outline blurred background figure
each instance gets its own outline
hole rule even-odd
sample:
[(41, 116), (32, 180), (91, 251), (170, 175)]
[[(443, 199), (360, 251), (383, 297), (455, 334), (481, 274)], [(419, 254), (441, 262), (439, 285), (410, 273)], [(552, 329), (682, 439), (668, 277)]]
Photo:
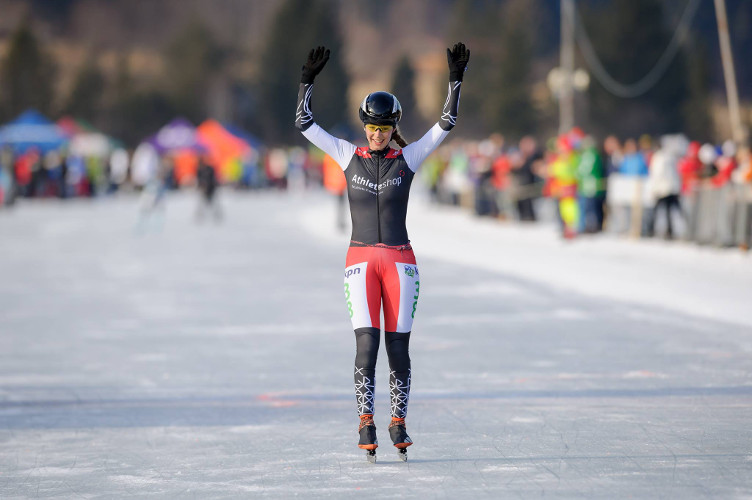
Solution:
[(159, 232), (163, 229), (165, 217), (165, 200), (167, 192), (170, 187), (174, 169), (174, 161), (172, 155), (164, 155), (156, 165), (148, 165), (154, 168), (142, 190), (139, 202), (140, 208), (136, 231), (140, 233), (150, 231)]
[(447, 196), (448, 204), (455, 206), (459, 206), (463, 205), (463, 199), (465, 199), (470, 188), (470, 180), (469, 157), (468, 150), (472, 147), (469, 145), (459, 145), (456, 147), (451, 148), (450, 158), (443, 179), (442, 187)]
[(221, 222), (223, 215), (222, 210), (216, 199), (216, 194), (219, 183), (215, 169), (204, 155), (200, 155), (196, 177), (199, 194), (199, 204), (196, 213), (196, 221), (201, 224), (208, 213), (216, 223)]
[(749, 250), (752, 240), (752, 157), (749, 146), (745, 146), (740, 149), (738, 156), (739, 166), (733, 173), (733, 181), (736, 187), (736, 194), (735, 199), (736, 203), (735, 222), (735, 243), (743, 250)]
[(664, 238), (673, 239), (677, 216), (683, 224), (685, 220), (679, 200), (681, 189), (681, 181), (678, 167), (680, 159), (687, 147), (687, 140), (681, 135), (666, 135), (661, 138), (660, 149), (653, 154), (650, 162), (648, 179), (649, 191), (654, 204), (653, 208), (649, 215), (649, 219), (647, 227), (647, 236), (652, 237), (655, 233), (656, 222), (659, 212), (663, 212), (665, 220)]
[(724, 247), (730, 247), (735, 245), (734, 229), (735, 223), (735, 189), (731, 181), (733, 173), (738, 168), (736, 143), (727, 139), (716, 151), (718, 155), (714, 163), (715, 173), (710, 180), (710, 188), (717, 192), (718, 203), (716, 215), (716, 231), (712, 243)]
[(516, 186), (516, 207), (518, 220), (525, 222), (533, 222), (537, 220), (534, 203), (541, 193), (541, 184), (540, 179), (536, 173), (541, 167), (543, 156), (537, 145), (535, 138), (528, 135), (519, 140), (519, 157), (511, 172)]
[(715, 238), (717, 227), (717, 214), (719, 210), (720, 198), (720, 193), (712, 184), (712, 178), (718, 173), (716, 162), (719, 156), (719, 150), (712, 143), (706, 143), (700, 146), (697, 157), (699, 161), (699, 170), (697, 174), (695, 198), (691, 215), (692, 235), (692, 240), (702, 244), (711, 243)]
[(0, 208), (13, 205), (16, 195), (16, 186), (14, 166), (14, 156), (12, 148), (8, 146), (5, 146), (0, 149)]
[(577, 199), (577, 168), (579, 161), (579, 156), (575, 150), (574, 145), (575, 138), (571, 133), (559, 136), (556, 143), (556, 153), (550, 166), (550, 175), (553, 180), (551, 191), (554, 198), (558, 200), (558, 217), (560, 222), (562, 235), (566, 240), (576, 237), (579, 220), (579, 207)]
[[(503, 195), (509, 186), (508, 182), (504, 181), (504, 186), (500, 188), (495, 181), (495, 173), (492, 165), (494, 157), (500, 154), (491, 140), (487, 139), (475, 144), (471, 156), (471, 170), (475, 179), (474, 194), (474, 209), (476, 215), (503, 218), (508, 217), (507, 208), (510, 202)], [(505, 173), (506, 178), (509, 169)]]
[(609, 193), (613, 192), (613, 226), (617, 233), (624, 235), (629, 234), (634, 237), (638, 237), (642, 231), (643, 191), (648, 173), (648, 167), (645, 159), (646, 155), (638, 149), (638, 145), (635, 139), (630, 138), (624, 142), (623, 155), (617, 171), (617, 175), (612, 175), (609, 179)]
[(578, 192), (579, 204), (579, 221), (578, 228), (579, 232), (591, 234), (602, 231), (604, 222), (604, 207), (606, 195), (606, 179), (603, 162), (593, 137), (587, 136), (580, 143), (581, 151), (577, 167)]
[(129, 155), (127, 150), (123, 148), (117, 148), (111, 153), (109, 160), (109, 182), (108, 193), (114, 193), (121, 189), (125, 185), (128, 180), (129, 168)]
[(322, 163), (323, 187), (330, 193), (336, 197), (336, 225), (339, 231), (344, 233), (346, 230), (346, 179), (342, 169), (330, 155), (324, 155)]

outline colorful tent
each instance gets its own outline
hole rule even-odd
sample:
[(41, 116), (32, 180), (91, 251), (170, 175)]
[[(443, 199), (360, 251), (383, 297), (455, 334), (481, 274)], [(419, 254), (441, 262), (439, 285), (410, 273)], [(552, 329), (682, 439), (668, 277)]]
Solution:
[(64, 116), (57, 121), (57, 124), (70, 141), (69, 153), (73, 155), (85, 157), (89, 157), (108, 158), (111, 152), (122, 145), (119, 141), (99, 131), (90, 123), (85, 120), (80, 119), (76, 119), (70, 116)]
[(203, 145), (198, 141), (196, 133), (196, 128), (187, 120), (183, 118), (177, 118), (172, 121), (160, 129), (155, 135), (148, 139), (151, 144), (161, 153), (173, 152), (187, 149), (199, 152), (204, 150)]
[(262, 148), (263, 145), (260, 139), (246, 131), (236, 126), (228, 124), (223, 124), (223, 127), (229, 132), (235, 136), (243, 140), (253, 148), (257, 150)]
[(96, 131), (94, 127), (86, 121), (73, 118), (69, 116), (64, 116), (57, 121), (56, 123), (67, 137), (71, 138), (78, 134)]
[(34, 147), (38, 148), (41, 152), (45, 152), (57, 149), (67, 143), (68, 139), (60, 127), (35, 110), (27, 110), (14, 120), (0, 129), (0, 147), (10, 145), (16, 154), (20, 154)]
[(241, 159), (252, 150), (249, 144), (228, 131), (222, 124), (210, 118), (197, 127), (197, 137), (207, 150), (207, 160), (217, 171), (221, 180), (233, 182), (237, 181), (242, 173), (242, 166)]
[(160, 156), (169, 156), (172, 160), (174, 177), (179, 185), (187, 185), (194, 182), (198, 164), (198, 155), (206, 152), (206, 148), (198, 139), (195, 126), (185, 118), (177, 118), (161, 128), (154, 136), (147, 139), (148, 143), (152, 145)]

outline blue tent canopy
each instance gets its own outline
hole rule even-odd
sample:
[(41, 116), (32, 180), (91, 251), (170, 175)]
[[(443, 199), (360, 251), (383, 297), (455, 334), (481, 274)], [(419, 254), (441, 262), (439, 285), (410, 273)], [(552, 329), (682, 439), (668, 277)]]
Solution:
[(57, 149), (69, 141), (60, 127), (35, 110), (27, 110), (11, 122), (0, 128), (0, 147), (11, 146), (16, 154), (22, 153), (33, 147), (39, 148), (43, 152)]

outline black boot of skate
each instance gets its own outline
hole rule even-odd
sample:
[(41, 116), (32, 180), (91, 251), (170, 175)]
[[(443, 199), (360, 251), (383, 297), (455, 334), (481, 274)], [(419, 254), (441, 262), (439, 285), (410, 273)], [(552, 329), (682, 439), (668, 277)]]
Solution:
[(399, 458), (405, 462), (407, 459), (407, 452), (406, 448), (412, 445), (413, 443), (406, 431), (405, 420), (401, 418), (392, 418), (392, 421), (389, 426), (389, 431), (390, 437), (394, 445), (399, 451)]
[(358, 444), (359, 448), (367, 450), (367, 458), (370, 463), (375, 463), (376, 459), (376, 448), (378, 447), (378, 443), (376, 435), (376, 428), (373, 420), (373, 416), (369, 414), (360, 416), (359, 434), (360, 438)]

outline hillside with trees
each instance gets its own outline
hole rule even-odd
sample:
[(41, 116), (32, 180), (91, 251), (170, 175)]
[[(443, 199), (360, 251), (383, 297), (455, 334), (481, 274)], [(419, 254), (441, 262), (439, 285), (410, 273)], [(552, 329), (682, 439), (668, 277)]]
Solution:
[[(407, 107), (405, 129), (410, 137), (434, 120), (443, 101), (446, 75), (444, 49), (454, 41), (463, 40), (473, 51), (463, 95), (461, 135), (481, 137), (497, 131), (514, 138), (529, 133), (544, 137), (556, 131), (557, 104), (545, 80), (559, 58), (559, 6), (557, 0), (386, 0), (376, 3), (339, 0), (285, 0), (265, 2), (181, 0), (0, 0), (0, 122), (5, 122), (31, 106), (54, 118), (68, 113), (132, 144), (178, 115), (197, 122), (209, 116), (241, 126), (270, 143), (293, 143), (300, 140), (291, 127), (300, 66), (312, 46), (327, 45), (334, 55), (318, 82), (313, 104), (318, 122), (345, 135), (358, 123), (355, 108), (365, 93), (382, 88), (395, 91)], [(577, 123), (597, 134), (637, 135), (682, 131), (702, 139), (716, 136), (711, 107), (723, 101), (723, 83), (712, 2), (703, 2), (692, 24), (692, 35), (656, 86), (636, 99), (614, 97), (594, 78), (577, 101)], [(684, 5), (656, 0), (578, 1), (585, 29), (605, 67), (618, 81), (633, 82), (650, 70), (670, 40)], [(750, 100), (752, 70), (740, 62), (751, 48), (752, 2), (728, 0), (741, 97)], [(576, 66), (587, 68), (580, 54)]]

